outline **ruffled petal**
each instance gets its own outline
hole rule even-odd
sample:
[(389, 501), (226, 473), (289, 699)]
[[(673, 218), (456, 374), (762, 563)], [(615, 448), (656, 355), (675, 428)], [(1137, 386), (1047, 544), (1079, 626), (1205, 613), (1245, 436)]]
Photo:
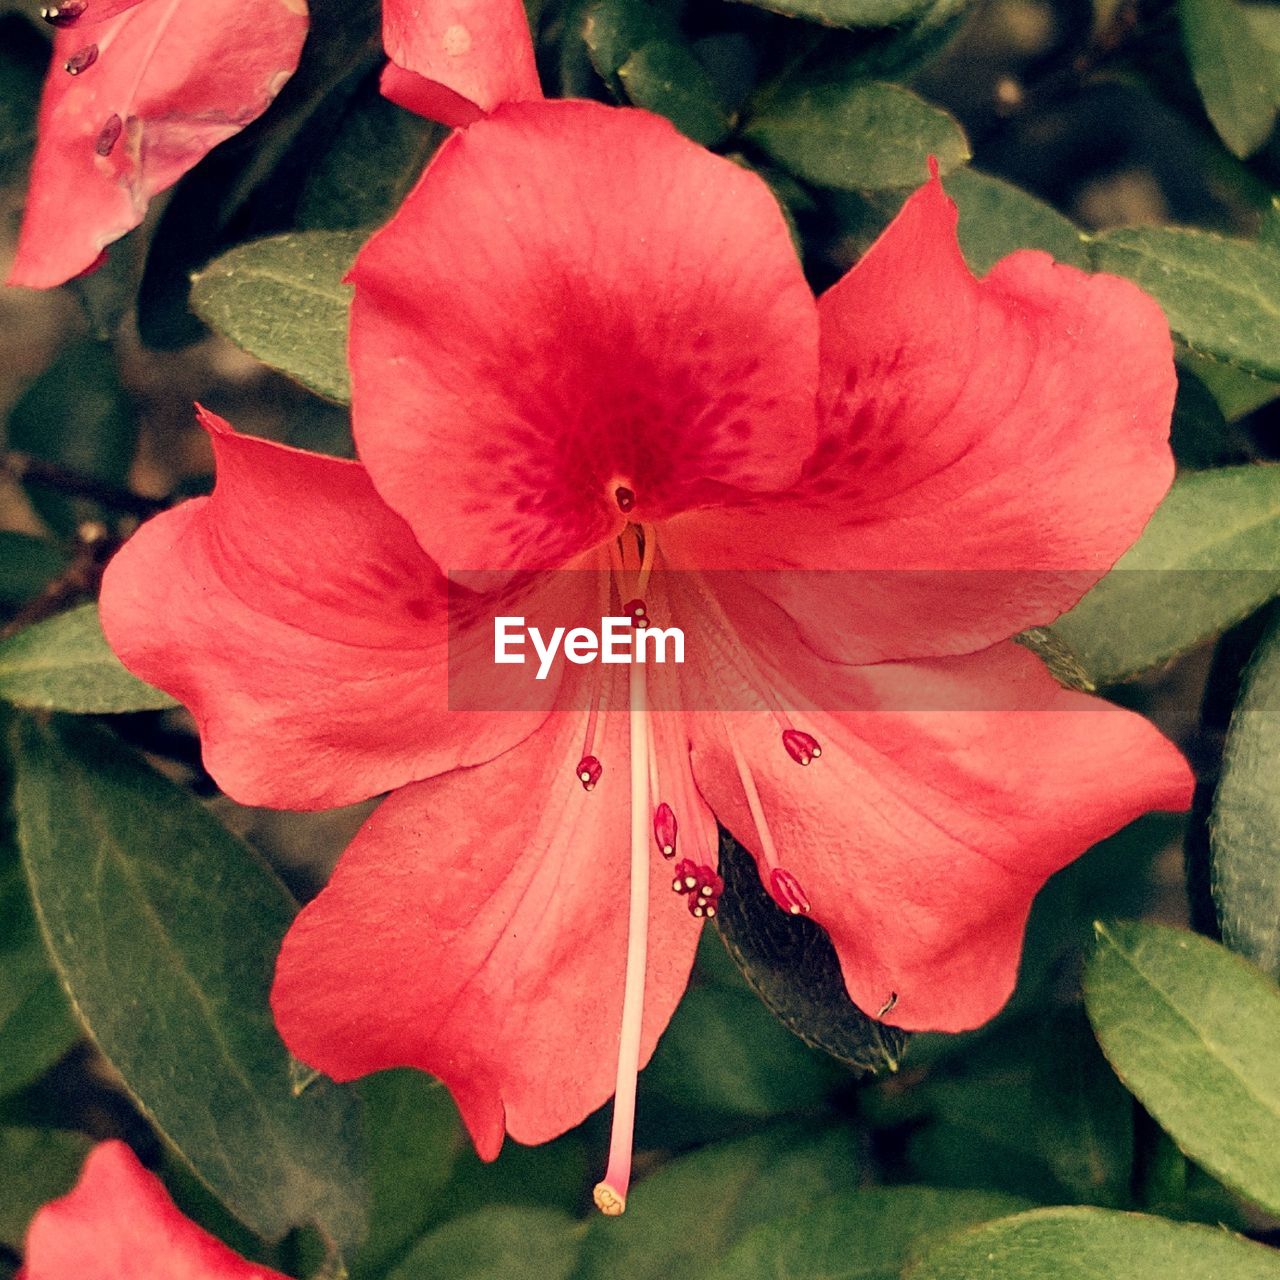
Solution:
[[(215, 493), (158, 516), (142, 527), (107, 566), (100, 610), (107, 639), (129, 669), (186, 703), (200, 727), (206, 765), (223, 790), (243, 803), (307, 809), (348, 803), (460, 764), (488, 759), (538, 724), (541, 714), (450, 712), (450, 640), (455, 672), (490, 673), (493, 637), (487, 628), (449, 633), (447, 585), (402, 521), (381, 502), (360, 466), (236, 434), (223, 420), (203, 412), (214, 446), (219, 476)], [(484, 648), (484, 660), (466, 658), (460, 647), (472, 642)]]
[[(605, 771), (590, 794), (575, 779), (586, 716), (559, 712), (526, 741), (495, 761), (405, 788), (385, 800), (341, 859), (330, 884), (302, 912), (284, 941), (271, 1000), (278, 1026), (293, 1054), (339, 1081), (397, 1065), (433, 1072), (450, 1088), (482, 1158), (496, 1157), (506, 1131), (525, 1144), (546, 1141), (581, 1121), (613, 1094), (627, 946), (629, 827), (627, 728), (622, 712), (602, 716), (598, 752)], [(649, 945), (641, 1060), (646, 1062), (688, 982), (699, 926), (671, 888), (671, 864), (653, 853)], [(680, 813), (682, 841), (714, 850), (715, 830), (671, 735), (664, 746), (664, 794)]]
[[(446, 570), (556, 567), (620, 531), (626, 519), (652, 520), (726, 496), (790, 484), (813, 447), (818, 317), (776, 202), (759, 178), (682, 138), (668, 122), (643, 112), (572, 101), (507, 106), (450, 139), (390, 224), (373, 238), (356, 260), (350, 349), (357, 448), (380, 494), (407, 520), (428, 552)], [(447, 487), (424, 479), (447, 475)]]
[(143, 1168), (133, 1151), (119, 1140), (103, 1142), (89, 1154), (75, 1189), (38, 1210), (28, 1231), (22, 1275), (28, 1280), (221, 1280), (288, 1280), (280, 1273), (244, 1259), (185, 1217), (176, 1207), (159, 1179)]
[(7, 284), (41, 288), (55, 286), (92, 267), (105, 247), (142, 222), (150, 198), (171, 186), (212, 149), (262, 114), (296, 67), (308, 27), (306, 0), (263, 0), (250, 6), (239, 0), (145, 0), (120, 11), (120, 5), (105, 6), (113, 15), (100, 20), (94, 3), (73, 26), (58, 31), (39, 116), (38, 137), (19, 243)]
[(1057, 264), (1040, 252), (1014, 253), (978, 282), (964, 264), (955, 237), (955, 208), (936, 179), (917, 192), (867, 255), (821, 299), (823, 444), (797, 490), (742, 510), (701, 513), (686, 519), (662, 539), (672, 564), (781, 571), (770, 588), (829, 657), (855, 661), (973, 652), (1033, 624), (1047, 624), (1077, 600), (1134, 542), (1173, 478), (1168, 432), (1176, 381), (1168, 326), (1157, 304), (1130, 282)]
[(383, 0), (383, 39), (391, 64), (382, 78), (382, 92), (395, 103), (452, 127), (467, 125), (504, 103), (541, 100), (541, 94), (528, 20), (521, 0)]
[[(810, 714), (803, 726), (821, 742), (822, 758), (801, 769), (781, 750), (773, 722), (742, 714), (727, 717), (755, 782), (783, 866), (795, 875), (838, 952), (850, 997), (872, 1015), (890, 1004), (884, 1020), (907, 1029), (957, 1031), (978, 1027), (1002, 1007), (1014, 987), (1024, 927), (1033, 897), (1049, 875), (1150, 808), (1185, 809), (1194, 783), (1184, 758), (1153, 726), (1135, 714), (1060, 687), (1031, 653), (1011, 643), (971, 657), (864, 669), (863, 707), (872, 708), (877, 694), (886, 709)], [(694, 778), (721, 822), (758, 855), (760, 845), (720, 718), (691, 716)]]

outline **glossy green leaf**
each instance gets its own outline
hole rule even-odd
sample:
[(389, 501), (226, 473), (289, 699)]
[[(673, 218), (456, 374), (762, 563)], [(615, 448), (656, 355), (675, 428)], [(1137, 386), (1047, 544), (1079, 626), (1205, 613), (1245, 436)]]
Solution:
[(1134, 1153), (1133, 1104), (1102, 1056), (1081, 1012), (1065, 1010), (1049, 1015), (1040, 1011), (991, 1030), (975, 1044), (936, 1067), (907, 1096), (915, 1122), (908, 1139), (907, 1162), (916, 1179), (949, 1186), (994, 1189), (1030, 1196), (1042, 1203), (1085, 1203), (1118, 1207), (1129, 1206)]
[(826, 1052), (850, 1066), (863, 1071), (897, 1070), (906, 1041), (905, 1034), (866, 1015), (848, 997), (834, 949), (826, 935), (813, 921), (783, 913), (762, 886), (753, 858), (726, 833), (722, 833), (719, 866), (726, 883), (716, 921), (721, 937), (751, 987), (783, 1024), (807, 1043)]
[(1178, 387), (1170, 433), (1170, 443), (1179, 467), (1201, 469), (1237, 465), (1249, 461), (1255, 454), (1246, 431), (1227, 420), (1217, 400), (1204, 382), (1184, 367), (1178, 372)]
[(744, 135), (792, 173), (816, 185), (844, 190), (870, 190), (921, 185), (928, 176), (927, 159), (935, 155), (944, 174), (967, 160), (970, 153), (963, 131), (951, 116), (899, 85), (882, 82), (828, 83), (796, 85), (769, 99), (745, 126)]
[(0, 1128), (0, 1243), (20, 1252), (31, 1216), (48, 1201), (68, 1192), (76, 1182), (83, 1162), (92, 1144), (84, 1135), (54, 1129)]
[(367, 1241), (350, 1268), (354, 1277), (382, 1277), (423, 1233), (465, 1141), (456, 1108), (446, 1087), (423, 1072), (406, 1069), (374, 1073), (360, 1083), (370, 1174), (370, 1227)]
[(359, 93), (338, 126), (330, 144), (318, 158), (311, 171), (299, 205), (297, 225), (304, 230), (352, 230), (378, 226), (390, 217), (416, 182), (437, 147), (447, 135), (445, 128), (394, 105), (382, 96), (373, 79)]
[[(28, 387), (9, 414), (8, 445), (94, 481), (123, 488), (126, 484), (137, 444), (137, 420), (131, 404), (121, 387), (114, 351), (109, 343), (86, 338), (64, 343), (52, 365)], [(54, 531), (63, 535), (72, 535), (83, 520), (101, 518), (102, 508), (91, 500), (66, 496), (32, 480), (24, 485), (33, 506)]]
[(55, 544), (46, 539), (7, 530), (0, 530), (0, 606), (17, 607), (29, 601), (66, 567), (67, 557)]
[(422, 1239), (400, 1265), (387, 1274), (386, 1280), (425, 1280), (429, 1277), (451, 1280), (569, 1280), (577, 1261), (582, 1233), (580, 1225), (567, 1214), (548, 1209), (517, 1207), (494, 1207), (454, 1220)]
[(1208, 388), (1228, 422), (1235, 422), (1280, 396), (1280, 381), (1269, 380), (1247, 372), (1234, 365), (1186, 350), (1178, 352), (1178, 366), (1189, 370)]
[(1280, 1212), (1280, 988), (1240, 957), (1202, 936), (1154, 924), (1097, 925), (1098, 946), (1086, 969), (1084, 984), (1087, 1012), (1104, 1052), (1119, 1077), (1186, 1154), (1227, 1185), (1273, 1213)]
[(10, 1094), (34, 1081), (63, 1056), (82, 1034), (47, 956), (31, 906), (25, 877), (14, 850), (0, 848), (0, 997), (0, 1096)]
[(1280, 1253), (1220, 1229), (1089, 1207), (1035, 1210), (968, 1231), (932, 1249), (919, 1264), (907, 1270), (903, 1280), (1276, 1280), (1280, 1275)]
[(275, 954), (296, 907), (274, 875), (187, 793), (151, 770), (110, 735), (84, 720), (55, 719), (47, 724), (25, 721), (17, 726), (15, 803), (19, 842), (47, 946), (83, 1023), (151, 1121), (235, 1215), (267, 1240), (279, 1239), (294, 1226), (312, 1222), (340, 1246), (353, 1246), (364, 1230), (365, 1194), (351, 1093), (319, 1081), (296, 1097), (290, 1083), (290, 1060), (273, 1026), (267, 1000)]
[(1231, 626), (1280, 592), (1280, 466), (1256, 465), (1181, 474), (1139, 540), (1077, 606), (1048, 628), (1095, 685), (1117, 681), (1162, 663)]
[(638, 50), (647, 45), (678, 40), (681, 36), (677, 7), (671, 4), (646, 0), (597, 0), (587, 9), (582, 27), (582, 39), (593, 68), (618, 99), (626, 97), (626, 91), (618, 75), (619, 70)]
[(828, 26), (847, 27), (875, 27), (895, 25), (926, 14), (936, 0), (747, 0), (752, 4), (783, 15), (801, 18)]
[(863, 1188), (831, 1197), (800, 1214), (769, 1222), (751, 1231), (707, 1273), (707, 1280), (854, 1280), (899, 1280), (903, 1267), (932, 1244), (966, 1227), (1027, 1210), (1032, 1204), (1024, 1199), (988, 1192), (909, 1186)]
[(1210, 824), (1213, 889), (1225, 943), (1275, 978), (1280, 980), (1280, 786), (1277, 779), (1277, 763), (1280, 759), (1280, 625), (1273, 619), (1256, 651), (1231, 718)]
[(0, 643), (0, 698), (23, 708), (88, 713), (117, 713), (170, 708), (178, 705), (172, 697), (142, 682), (125, 669), (103, 637), (96, 604), (86, 604), (29, 627)]
[(1193, 350), (1270, 379), (1280, 378), (1280, 253), (1267, 246), (1190, 229), (1145, 227), (1119, 229), (1098, 234), (1089, 242), (1095, 268), (1131, 278), (1156, 298), (1163, 308), (1176, 337)]
[(631, 1188), (626, 1213), (619, 1219), (593, 1218), (588, 1226), (578, 1280), (705, 1280), (709, 1264), (749, 1230), (768, 1220), (801, 1214), (835, 1192), (853, 1189), (861, 1179), (856, 1134), (834, 1127), (819, 1136), (787, 1127), (716, 1145), (673, 1160)]
[(687, 45), (676, 41), (656, 41), (641, 46), (618, 69), (617, 75), (631, 103), (667, 117), (685, 135), (706, 146), (715, 146), (728, 136), (731, 123), (710, 76)]
[(345, 350), (352, 289), (341, 283), (368, 231), (300, 231), (237, 246), (192, 276), (191, 304), (203, 321), (255, 357), (291, 377), (318, 394), (345, 404), (351, 398)]
[(1221, 138), (1235, 155), (1244, 158), (1258, 149), (1272, 132), (1280, 99), (1280, 61), (1261, 44), (1243, 6), (1232, 0), (1178, 0), (1177, 9), (1185, 52), (1207, 113)]
[(1006, 255), (1020, 249), (1039, 249), (1049, 252), (1057, 261), (1083, 267), (1088, 265), (1087, 250), (1079, 228), (1049, 205), (1012, 184), (967, 167), (954, 170), (945, 180), (944, 187), (957, 205), (959, 212), (958, 234), (964, 255), (971, 269), (981, 276)]

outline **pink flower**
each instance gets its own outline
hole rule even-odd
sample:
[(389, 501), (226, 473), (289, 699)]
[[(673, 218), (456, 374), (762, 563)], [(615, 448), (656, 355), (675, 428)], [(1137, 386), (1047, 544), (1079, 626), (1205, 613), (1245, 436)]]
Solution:
[(102, 1142), (89, 1154), (77, 1185), (70, 1193), (45, 1205), (33, 1218), (27, 1235), (24, 1266), (19, 1276), (28, 1280), (288, 1280), (279, 1273), (244, 1259), (181, 1214), (158, 1178), (143, 1168), (133, 1151), (121, 1141)]
[(385, 96), (402, 107), (455, 128), (468, 125), (503, 102), (535, 101), (542, 98), (528, 22), (522, 0), (486, 0), (482, 5), (462, 0), (383, 0), (383, 40), (390, 62), (382, 74), (381, 87)]
[(207, 153), (262, 114), (295, 69), (308, 28), (306, 0), (267, 0), (248, 6), (241, 0), (62, 0), (42, 11), (57, 31), (39, 116), (38, 138), (18, 247), (7, 284), (41, 288), (56, 286), (96, 265), (105, 247), (141, 223), (151, 197), (173, 185)]
[[(990, 1019), (1012, 991), (1028, 906), (1045, 877), (1148, 808), (1186, 805), (1192, 780), (1179, 753), (1140, 717), (1062, 688), (1010, 636), (1065, 609), (1134, 541), (1173, 475), (1167, 435), (1175, 382), (1168, 329), (1157, 306), (1132, 285), (1019, 252), (976, 282), (957, 249), (954, 209), (935, 177), (845, 279), (814, 301), (773, 198), (759, 178), (694, 146), (656, 116), (578, 101), (504, 105), (447, 142), (406, 204), (357, 258), (350, 350), (359, 464), (327, 460), (240, 436), (206, 413), (218, 461), (217, 491), (148, 523), (109, 567), (101, 603), (107, 635), (128, 666), (193, 709), (211, 772), (241, 802), (296, 807), (337, 804), (392, 789), (285, 940), (272, 999), (278, 1025), (295, 1055), (339, 1080), (401, 1064), (432, 1071), (450, 1087), (481, 1155), (556, 1136), (615, 1094), (614, 1143), (598, 1202), (616, 1212), (626, 1198), (636, 1078), (685, 988), (701, 922), (716, 907), (717, 818), (751, 849), (780, 908), (809, 914), (830, 933), (853, 1001), (901, 1027), (960, 1030)], [(492, 602), (460, 593), (450, 635), (444, 570), (484, 570), (541, 610), (635, 609), (688, 631), (685, 667), (573, 667), (554, 688), (554, 709), (449, 711), (450, 671), (492, 681)], [(549, 574), (535, 591), (519, 570), (594, 570)]]

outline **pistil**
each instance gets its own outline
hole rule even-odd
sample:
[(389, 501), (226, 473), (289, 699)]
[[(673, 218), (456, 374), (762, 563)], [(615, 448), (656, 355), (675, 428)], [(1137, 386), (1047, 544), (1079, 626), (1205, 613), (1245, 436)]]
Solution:
[(650, 731), (645, 666), (633, 663), (630, 669), (629, 719), (630, 723), (631, 831), (629, 930), (609, 1160), (604, 1178), (594, 1188), (594, 1200), (601, 1212), (611, 1216), (623, 1213), (630, 1181), (637, 1086), (643, 1019), (643, 1003), (647, 964), (649, 901), (648, 763)]

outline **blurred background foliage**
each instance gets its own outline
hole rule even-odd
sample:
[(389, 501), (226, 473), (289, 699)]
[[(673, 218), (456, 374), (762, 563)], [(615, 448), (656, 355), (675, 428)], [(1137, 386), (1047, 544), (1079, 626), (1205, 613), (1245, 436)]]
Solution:
[[(1173, 438), (1185, 484), (1139, 563), (1197, 573), (1137, 583), (1029, 642), (1063, 670), (1150, 715), (1189, 752), (1203, 781), (1190, 819), (1145, 818), (1056, 877), (1036, 904), (1017, 996), (992, 1026), (966, 1037), (918, 1036), (873, 1079), (793, 1036), (759, 1001), (713, 930), (706, 931), (695, 983), (641, 1082), (637, 1189), (618, 1223), (588, 1217), (589, 1190), (608, 1139), (603, 1115), (542, 1149), (509, 1148), (489, 1167), (471, 1154), (446, 1093), (426, 1077), (397, 1071), (340, 1090), (291, 1069), (263, 1017), (264, 982), (293, 903), (315, 891), (369, 807), (306, 817), (245, 810), (215, 792), (186, 715), (111, 673), (88, 611), (104, 561), (141, 518), (209, 485), (209, 449), (190, 412), (197, 398), (247, 432), (348, 455), (342, 273), (365, 233), (392, 212), (445, 135), (380, 98), (376, 6), (318, 0), (303, 65), (270, 112), (187, 175), (96, 273), (47, 294), (0, 289), (0, 611), (0, 697), (11, 748), (0, 782), (15, 798), (0, 841), (0, 1278), (14, 1275), (30, 1212), (71, 1183), (89, 1139), (122, 1134), (163, 1174), (185, 1210), (241, 1251), (299, 1276), (342, 1265), (364, 1277), (713, 1277), (975, 1275), (961, 1255), (913, 1260), (936, 1235), (1040, 1205), (1139, 1210), (1173, 1221), (1219, 1223), (1280, 1244), (1280, 1080), (1258, 1057), (1272, 1052), (1280, 998), (1224, 952), (1182, 954), (1176, 933), (1094, 933), (1099, 917), (1191, 925), (1276, 974), (1280, 660), (1270, 602), (1280, 588), (1280, 484), (1261, 463), (1280, 455), (1280, 5), (1215, 0), (778, 0), (765, 7), (714, 0), (532, 0), (531, 13), (547, 93), (642, 105), (767, 179), (784, 207), (813, 286), (831, 284), (875, 238), (937, 155), (961, 212), (962, 247), (977, 272), (1020, 246), (1134, 276), (1164, 302), (1178, 339), (1180, 389)], [(0, 263), (12, 253), (49, 41), (32, 5), (0, 2)], [(1037, 1221), (1060, 1251), (1013, 1275), (1061, 1275), (1118, 1221), (1066, 1214)], [(222, 992), (224, 1027), (199, 1027), (177, 982), (147, 966), (147, 934), (178, 951), (205, 992)], [(1206, 1237), (1174, 1235), (1179, 1276), (1275, 1275), (1274, 1261), (1218, 1256)], [(1165, 1049), (1186, 1066), (1180, 1093), (1125, 1035), (1125, 1017), (1179, 1013)], [(230, 1027), (246, 1049), (246, 1096), (227, 1090), (201, 1039)], [(1223, 1045), (1262, 1103), (1255, 1116), (1218, 1081)], [(295, 1206), (275, 1195), (282, 1161), (304, 1170), (311, 1195)], [(1255, 572), (1210, 591), (1199, 571), (1243, 565)], [(1222, 1104), (1218, 1143), (1189, 1120)], [(986, 1256), (1003, 1256), (999, 1234), (979, 1237)], [(36, 648), (61, 668), (32, 675)]]

